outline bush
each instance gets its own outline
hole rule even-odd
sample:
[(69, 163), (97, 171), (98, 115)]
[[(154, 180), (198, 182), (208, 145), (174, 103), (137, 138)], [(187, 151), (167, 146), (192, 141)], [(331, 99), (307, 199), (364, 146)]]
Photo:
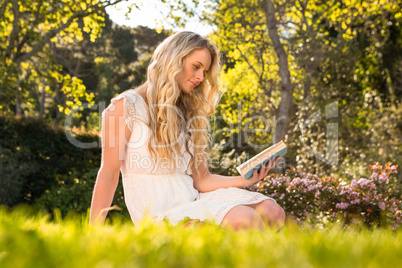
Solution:
[(23, 183), (22, 178), (22, 174), (25, 168), (19, 164), (16, 155), (12, 153), (9, 149), (4, 148), (0, 146), (0, 200), (0, 204), (12, 205), (19, 199)]
[[(32, 119), (16, 120), (12, 118), (0, 117), (0, 130), (3, 135), (0, 138), (0, 204), (11, 206), (21, 203), (36, 204), (37, 208), (52, 211), (58, 208), (64, 216), (70, 211), (85, 214), (90, 206), (93, 187), (100, 164), (101, 148), (85, 149), (79, 148), (71, 144), (67, 139), (64, 130), (52, 128), (42, 121)], [(395, 194), (396, 178), (390, 175), (396, 173), (397, 166), (393, 166), (389, 163), (383, 167), (377, 163), (369, 168), (370, 176), (349, 182), (338, 178), (330, 177), (323, 177), (290, 169), (284, 176), (274, 175), (268, 176), (265, 180), (247, 189), (260, 192), (272, 197), (287, 211), (287, 215), (302, 223), (306, 221), (323, 224), (341, 219), (347, 224), (360, 221), (370, 226), (374, 224), (385, 225), (390, 225), (396, 228), (402, 224), (401, 215), (402, 207), (401, 196)], [(241, 163), (247, 158), (247, 154), (237, 155), (234, 150), (222, 154), (222, 144), (217, 144), (211, 148), (211, 159), (219, 160), (219, 163), (210, 163), (217, 173), (228, 175), (237, 175), (234, 167)], [(122, 186), (120, 183), (115, 195), (114, 204), (125, 209)], [(83, 142), (89, 142), (98, 141), (98, 135), (79, 135), (74, 138)], [(128, 216), (127, 210), (124, 210), (123, 216)]]
[[(100, 157), (101, 151), (99, 147), (88, 149), (79, 148), (73, 145), (69, 142), (63, 129), (59, 128), (53, 128), (41, 120), (27, 118), (20, 120), (8, 117), (0, 117), (0, 154), (1, 159), (0, 172), (2, 177), (1, 184), (3, 191), (0, 191), (0, 204), (5, 204), (11, 206), (21, 203), (33, 204), (35, 200), (48, 190), (59, 185), (60, 181), (65, 181), (69, 185), (74, 178), (69, 178), (73, 173), (78, 174), (84, 174), (94, 168), (100, 166)], [(80, 135), (75, 137), (78, 141), (87, 142), (99, 141), (99, 137), (95, 135)]]
[(368, 226), (377, 225), (386, 226), (390, 225), (394, 230), (402, 225), (402, 203), (400, 197), (393, 196), (392, 190), (396, 183), (396, 178), (390, 178), (390, 175), (396, 173), (397, 165), (393, 166), (389, 162), (383, 167), (377, 163), (368, 167), (371, 174), (370, 178), (362, 178), (357, 181), (353, 180), (349, 183), (339, 178), (327, 177), (320, 178), (316, 175), (308, 173), (299, 172), (294, 169), (289, 170), (284, 176), (269, 176), (255, 185), (248, 187), (248, 189), (260, 192), (275, 199), (285, 210), (289, 216), (298, 222), (303, 223), (307, 220), (315, 224), (325, 224), (327, 222), (333, 222), (337, 220), (341, 220), (346, 224), (361, 222)]
[[(95, 168), (83, 174), (78, 173), (74, 173), (69, 176), (65, 175), (60, 178), (58, 184), (49, 190), (46, 190), (44, 194), (40, 198), (36, 200), (35, 206), (41, 209), (45, 209), (48, 211), (55, 211), (56, 209), (60, 211), (62, 216), (66, 216), (70, 212), (77, 214), (85, 215), (90, 207), (92, 194), (96, 177), (99, 168)], [(113, 204), (124, 210), (118, 213), (125, 217), (129, 217), (124, 200), (123, 193), (122, 184), (119, 182), (114, 199)], [(115, 212), (111, 210), (110, 214), (114, 214)]]

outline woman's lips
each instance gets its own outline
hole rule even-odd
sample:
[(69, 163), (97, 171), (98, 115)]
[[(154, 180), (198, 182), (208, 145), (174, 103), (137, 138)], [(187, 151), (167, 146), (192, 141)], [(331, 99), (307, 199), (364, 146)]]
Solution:
[(197, 85), (196, 83), (189, 80), (189, 81), (193, 86), (194, 87), (198, 86)]

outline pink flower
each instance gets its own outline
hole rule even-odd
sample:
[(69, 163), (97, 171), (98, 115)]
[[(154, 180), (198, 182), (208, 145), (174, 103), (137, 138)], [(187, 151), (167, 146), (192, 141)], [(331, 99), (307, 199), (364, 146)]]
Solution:
[(336, 203), (336, 208), (340, 209), (344, 209), (348, 208), (349, 204), (347, 203), (342, 202), (337, 204)]
[(371, 176), (371, 179), (377, 179), (378, 175), (376, 172), (373, 172)]
[(356, 204), (360, 204), (360, 200), (359, 199), (355, 199), (349, 202), (353, 205)]
[(342, 195), (346, 193), (350, 193), (351, 189), (349, 187), (345, 186), (345, 188), (344, 186), (339, 194), (340, 195)]
[(296, 177), (292, 182), (292, 184), (297, 184), (301, 183), (301, 182), (300, 178)]
[(368, 179), (362, 178), (357, 182), (360, 186), (365, 186), (369, 184), (370, 182)]
[(376, 190), (376, 188), (375, 184), (371, 181), (367, 179), (363, 178), (362, 178), (356, 183), (362, 187), (368, 186), (367, 187), (372, 190)]
[(358, 187), (358, 185), (356, 181), (354, 180), (352, 180), (350, 185), (352, 186), (350, 187)]
[(378, 206), (381, 210), (385, 210), (385, 203), (384, 202), (380, 202), (379, 201)]
[(394, 172), (396, 173), (397, 172), (397, 168), (394, 164), (394, 166), (391, 166), (389, 169)]
[(384, 183), (387, 183), (389, 181), (388, 177), (386, 173), (382, 173), (379, 177), (379, 180)]
[(308, 191), (312, 191), (316, 189), (316, 186), (315, 185), (311, 185), (309, 186), (308, 187)]

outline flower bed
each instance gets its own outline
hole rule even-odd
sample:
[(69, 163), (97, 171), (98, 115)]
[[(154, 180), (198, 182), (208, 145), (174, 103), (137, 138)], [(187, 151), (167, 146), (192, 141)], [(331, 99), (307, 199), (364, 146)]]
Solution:
[(268, 176), (262, 181), (252, 186), (248, 187), (249, 190), (257, 191), (273, 198), (286, 210), (287, 216), (293, 218), (296, 222), (303, 223), (307, 221), (316, 224), (324, 224), (328, 222), (342, 221), (346, 224), (361, 222), (369, 226), (375, 225), (390, 226), (395, 229), (402, 225), (402, 203), (401, 198), (394, 197), (392, 190), (396, 182), (390, 179), (396, 172), (397, 165), (392, 165), (388, 162), (384, 167), (376, 163), (368, 167), (371, 174), (370, 178), (363, 178), (349, 182), (344, 181), (340, 178), (326, 177), (321, 178), (316, 175), (297, 171), (294, 169), (289, 170), (283, 175), (272, 175)]

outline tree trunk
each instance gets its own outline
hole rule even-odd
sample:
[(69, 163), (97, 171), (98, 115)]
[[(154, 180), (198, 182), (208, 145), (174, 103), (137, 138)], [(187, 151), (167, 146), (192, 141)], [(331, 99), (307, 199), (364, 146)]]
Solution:
[(58, 105), (60, 102), (60, 95), (59, 84), (57, 83), (55, 83), (55, 90), (56, 94), (55, 98), (56, 102), (56, 125), (58, 125), (60, 121), (60, 112), (58, 106)]
[(388, 69), (391, 79), (393, 93), (395, 94), (396, 100), (401, 100), (402, 98), (402, 60), (398, 60), (400, 61), (396, 61), (396, 65), (395, 63), (393, 67)]
[(276, 54), (278, 58), (279, 72), (281, 79), (281, 101), (277, 110), (276, 118), (277, 121), (275, 129), (275, 134), (274, 141), (275, 143), (281, 140), (284, 140), (286, 134), (288, 130), (291, 112), (294, 111), (295, 106), (293, 100), (293, 86), (291, 82), (289, 68), (288, 64), (287, 55), (282, 44), (281, 44), (277, 29), (277, 22), (275, 16), (275, 12), (273, 4), (271, 0), (265, 0), (266, 7), (265, 12), (269, 36), (273, 45)]
[(17, 74), (18, 78), (17, 80), (17, 84), (15, 88), (16, 100), (16, 112), (15, 114), (16, 118), (21, 118), (22, 116), (22, 111), (20, 99), (20, 67), (18, 63), (17, 65)]
[(310, 94), (311, 82), (309, 70), (306, 67), (306, 78), (304, 82), (304, 88), (303, 99), (305, 102), (308, 98)]
[(43, 89), (41, 94), (40, 109), (39, 115), (39, 119), (43, 119), (44, 112), (45, 106), (44, 108), (45, 104), (45, 98), (46, 94), (45, 90), (45, 86), (46, 85), (42, 84), (43, 85)]
[(22, 111), (20, 102), (19, 93), (20, 84), (20, 80), (18, 78), (18, 81), (17, 85), (15, 89), (16, 97), (16, 118), (21, 118), (22, 116)]

